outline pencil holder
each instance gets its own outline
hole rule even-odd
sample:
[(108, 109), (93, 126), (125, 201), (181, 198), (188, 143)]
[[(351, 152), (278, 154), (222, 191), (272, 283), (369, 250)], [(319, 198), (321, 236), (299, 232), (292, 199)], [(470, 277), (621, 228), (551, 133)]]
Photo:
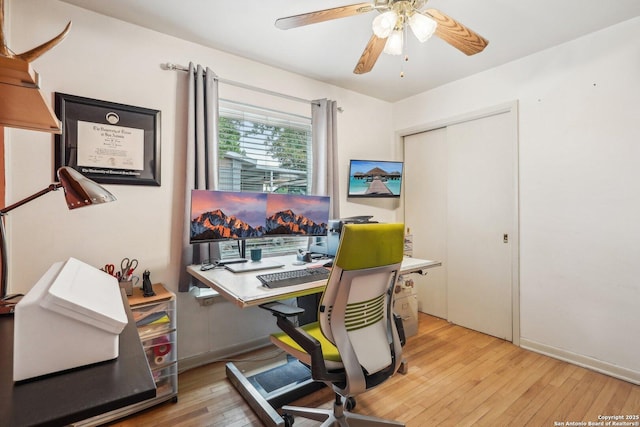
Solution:
[(139, 276), (132, 276), (130, 280), (124, 281), (120, 281), (119, 284), (120, 288), (125, 290), (126, 295), (129, 296), (133, 295), (133, 287), (137, 285), (139, 280)]

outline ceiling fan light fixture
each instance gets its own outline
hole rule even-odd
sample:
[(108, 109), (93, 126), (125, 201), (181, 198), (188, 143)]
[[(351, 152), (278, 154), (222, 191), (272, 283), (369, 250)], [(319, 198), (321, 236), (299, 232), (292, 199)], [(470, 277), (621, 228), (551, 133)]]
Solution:
[(397, 12), (390, 10), (379, 15), (374, 19), (372, 25), (372, 29), (377, 38), (386, 38), (390, 36), (396, 25), (398, 18)]
[(409, 26), (417, 39), (422, 43), (429, 39), (434, 33), (437, 26), (437, 22), (425, 15), (418, 12), (414, 12), (408, 19)]
[(404, 55), (406, 61), (408, 48), (404, 39), (411, 36), (404, 34), (409, 32), (409, 27), (419, 41), (424, 42), (434, 34), (445, 42), (467, 55), (474, 55), (483, 51), (488, 44), (488, 40), (454, 19), (436, 9), (428, 9), (422, 10), (428, 0), (370, 0), (370, 3), (358, 3), (344, 6), (334, 7), (277, 19), (275, 23), (276, 27), (282, 29), (289, 29), (362, 14), (375, 11), (376, 15), (370, 24), (374, 34), (370, 38), (357, 63), (352, 72), (359, 75), (370, 72), (383, 52), (394, 55)]
[(383, 52), (390, 55), (401, 55), (403, 48), (403, 30), (393, 30), (387, 39)]

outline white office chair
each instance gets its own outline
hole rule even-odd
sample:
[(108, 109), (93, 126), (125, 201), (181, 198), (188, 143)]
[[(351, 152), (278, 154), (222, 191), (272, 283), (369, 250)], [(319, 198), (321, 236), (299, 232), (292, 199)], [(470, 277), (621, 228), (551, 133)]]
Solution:
[(294, 424), (292, 414), (324, 422), (321, 426), (404, 426), (403, 423), (361, 415), (349, 411), (355, 407), (355, 396), (381, 384), (398, 370), (402, 361), (402, 347), (392, 312), (392, 294), (403, 256), (403, 224), (349, 224), (343, 226), (340, 243), (331, 273), (319, 307), (318, 322), (297, 328), (287, 317), (292, 315), (290, 310), (279, 311), (276, 307), (265, 307), (277, 315), (277, 323), (283, 332), (271, 336), (272, 342), (311, 368), (313, 380), (324, 382), (334, 390), (336, 397), (332, 410), (283, 406), (286, 425)]

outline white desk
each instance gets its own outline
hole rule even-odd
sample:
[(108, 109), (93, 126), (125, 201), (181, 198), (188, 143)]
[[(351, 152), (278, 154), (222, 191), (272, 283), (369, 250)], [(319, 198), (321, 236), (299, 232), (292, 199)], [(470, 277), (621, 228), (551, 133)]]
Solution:
[[(326, 284), (326, 280), (312, 282), (280, 288), (272, 289), (262, 286), (256, 275), (276, 272), (282, 270), (303, 269), (312, 266), (320, 266), (328, 260), (323, 260), (302, 265), (292, 265), (296, 260), (295, 254), (285, 256), (267, 258), (284, 264), (284, 267), (241, 273), (234, 273), (221, 267), (205, 271), (200, 270), (201, 265), (192, 265), (187, 267), (188, 273), (221, 294), (226, 299), (243, 308), (260, 305), (269, 302), (322, 292)], [(440, 266), (442, 262), (405, 257), (402, 263), (400, 274), (408, 274), (421, 271)]]
[[(312, 266), (318, 266), (324, 264), (327, 259), (302, 265), (292, 265), (297, 259), (296, 255), (267, 258), (285, 265), (283, 267), (240, 273), (234, 273), (222, 267), (204, 271), (200, 270), (201, 265), (192, 265), (187, 267), (188, 273), (203, 283), (209, 286), (225, 298), (242, 308), (257, 306), (265, 303), (313, 294), (322, 292), (326, 284), (326, 280), (273, 289), (262, 286), (256, 275), (275, 272), (282, 270), (302, 269)], [(273, 407), (281, 405), (284, 401), (289, 402), (298, 397), (318, 389), (319, 383), (315, 383), (311, 380), (305, 381), (280, 392), (265, 395), (259, 391), (233, 363), (226, 363), (226, 373), (228, 378), (252, 408), (264, 424), (269, 427), (278, 427), (285, 426), (285, 421)], [(442, 262), (405, 257), (402, 263), (400, 274), (404, 275), (421, 272), (441, 265)]]

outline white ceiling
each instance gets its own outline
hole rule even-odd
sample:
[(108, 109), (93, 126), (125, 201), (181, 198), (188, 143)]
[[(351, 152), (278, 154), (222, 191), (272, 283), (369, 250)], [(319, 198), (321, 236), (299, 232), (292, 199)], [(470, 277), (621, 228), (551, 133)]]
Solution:
[[(408, 48), (409, 61), (405, 63), (401, 57), (382, 54), (371, 73), (356, 76), (352, 71), (371, 35), (371, 24), (376, 12), (285, 30), (275, 28), (274, 23), (277, 18), (360, 2), (345, 0), (226, 0), (62, 0), (68, 3), (187, 40), (290, 71), (387, 101), (396, 101), (444, 84), (517, 59), (640, 15), (640, 0), (537, 0), (533, 1), (503, 0), (430, 0), (427, 7), (438, 9), (487, 38), (490, 45), (482, 52), (470, 58), (436, 37), (421, 45), (410, 33)], [(405, 77), (399, 77), (403, 67)]]

